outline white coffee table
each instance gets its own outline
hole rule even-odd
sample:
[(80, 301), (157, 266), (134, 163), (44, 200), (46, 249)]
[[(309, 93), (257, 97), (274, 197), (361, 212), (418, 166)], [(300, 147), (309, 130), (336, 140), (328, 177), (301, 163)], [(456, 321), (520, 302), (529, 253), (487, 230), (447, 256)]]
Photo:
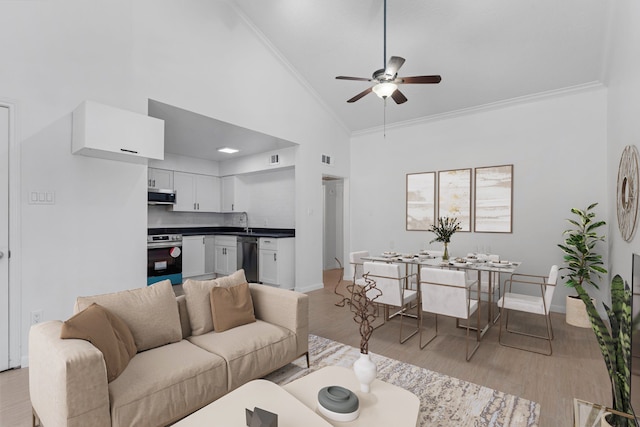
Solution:
[(328, 421), (337, 426), (366, 426), (371, 427), (408, 426), (415, 427), (419, 411), (420, 401), (418, 397), (406, 390), (376, 379), (371, 385), (371, 393), (365, 393), (361, 391), (352, 369), (336, 366), (330, 366), (319, 370), (283, 386), (284, 389), (319, 415), (317, 408), (317, 394), (320, 389), (327, 386), (338, 385), (346, 388), (352, 391), (358, 396), (360, 404), (360, 415), (356, 420), (349, 422), (342, 422)]
[(208, 426), (231, 427), (246, 427), (245, 409), (252, 410), (256, 407), (278, 414), (278, 427), (332, 427), (329, 423), (278, 385), (266, 380), (254, 380), (240, 387), (174, 424), (173, 427), (197, 427)]

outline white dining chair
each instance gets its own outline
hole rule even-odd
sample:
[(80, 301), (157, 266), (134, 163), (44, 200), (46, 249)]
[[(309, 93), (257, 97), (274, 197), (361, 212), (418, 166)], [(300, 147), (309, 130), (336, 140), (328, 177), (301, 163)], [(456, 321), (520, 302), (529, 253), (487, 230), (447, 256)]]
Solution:
[(383, 293), (374, 302), (383, 305), (384, 309), (383, 322), (375, 327), (377, 328), (385, 324), (390, 319), (389, 312), (389, 307), (396, 307), (400, 310), (393, 315), (400, 315), (400, 343), (404, 343), (418, 332), (420, 315), (410, 316), (416, 318), (416, 329), (409, 335), (403, 338), (403, 320), (407, 313), (411, 302), (418, 301), (418, 292), (415, 290), (407, 289), (407, 285), (409, 276), (403, 276), (401, 272), (401, 266), (397, 264), (386, 263), (364, 262), (363, 269), (368, 279), (375, 281), (376, 288)]
[[(456, 325), (460, 319), (464, 319), (466, 324), (466, 360), (469, 361), (478, 348), (482, 337), (488, 328), (488, 324), (484, 329), (480, 329), (480, 316), (479, 301), (471, 297), (472, 291), (479, 292), (478, 280), (468, 280), (464, 271), (441, 269), (429, 267), (422, 267), (420, 273), (421, 311), (435, 314), (435, 334), (423, 345), (423, 315), (420, 316), (420, 348), (422, 349), (438, 336), (438, 315), (444, 315), (456, 318)], [(471, 351), (469, 350), (470, 330), (476, 330), (476, 343)], [(471, 326), (472, 317), (476, 318), (476, 327)]]
[(354, 285), (363, 286), (366, 284), (363, 278), (363, 266), (364, 260), (361, 258), (370, 256), (368, 251), (356, 251), (350, 253), (349, 257), (351, 268), (352, 274), (352, 278)]
[[(505, 295), (497, 302), (501, 310), (500, 322), (499, 341), (501, 345), (541, 354), (548, 355), (552, 355), (552, 348), (553, 332), (550, 314), (550, 308), (558, 277), (558, 265), (553, 265), (550, 270), (548, 276), (533, 275), (525, 274), (512, 274), (505, 284)], [(516, 330), (509, 329), (509, 312), (511, 310), (544, 316), (546, 327), (546, 335), (534, 334)], [(508, 344), (503, 341), (502, 328), (502, 320), (505, 316), (505, 330), (509, 333), (517, 334), (544, 340), (548, 343), (548, 351), (537, 350), (512, 344)], [(529, 288), (530, 292), (534, 291), (535, 295), (512, 292), (513, 283)]]
[[(501, 277), (500, 272), (490, 271), (467, 270), (467, 278), (470, 280), (479, 280), (480, 284), (480, 293), (487, 295), (487, 301), (489, 305), (494, 303), (502, 296), (501, 285)], [(468, 253), (466, 257), (475, 256), (479, 261), (488, 262), (499, 262), (501, 257), (497, 254), (488, 254)], [(499, 310), (498, 315), (491, 320), (495, 323), (499, 314)]]

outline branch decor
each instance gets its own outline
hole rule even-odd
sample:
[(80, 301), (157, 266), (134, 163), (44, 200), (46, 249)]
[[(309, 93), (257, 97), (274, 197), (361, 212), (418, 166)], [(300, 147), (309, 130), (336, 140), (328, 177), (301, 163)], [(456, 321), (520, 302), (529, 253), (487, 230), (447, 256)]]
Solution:
[(334, 305), (341, 307), (348, 306), (353, 315), (353, 319), (359, 326), (359, 330), (361, 338), (360, 347), (361, 354), (368, 354), (368, 342), (374, 329), (372, 325), (377, 317), (377, 310), (373, 302), (382, 295), (382, 291), (376, 287), (376, 282), (368, 277), (368, 273), (364, 273), (363, 277), (365, 281), (365, 286), (359, 286), (352, 283), (346, 286), (346, 288), (351, 297), (345, 296), (338, 292), (338, 288), (341, 282), (342, 273), (338, 282), (333, 292), (343, 298)]

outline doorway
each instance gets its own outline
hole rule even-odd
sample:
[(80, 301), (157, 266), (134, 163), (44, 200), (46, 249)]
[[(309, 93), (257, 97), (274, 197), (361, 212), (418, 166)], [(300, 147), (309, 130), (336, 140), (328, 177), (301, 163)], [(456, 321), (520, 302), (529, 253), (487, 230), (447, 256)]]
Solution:
[(325, 272), (339, 268), (336, 258), (344, 265), (344, 180), (340, 178), (328, 176), (323, 176), (323, 269)]
[(9, 108), (0, 105), (0, 371), (8, 370), (10, 366), (9, 339)]

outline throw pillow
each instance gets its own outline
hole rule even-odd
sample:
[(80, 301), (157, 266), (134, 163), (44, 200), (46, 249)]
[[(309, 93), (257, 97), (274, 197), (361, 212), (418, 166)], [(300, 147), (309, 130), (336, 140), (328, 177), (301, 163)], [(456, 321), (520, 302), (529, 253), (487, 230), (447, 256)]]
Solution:
[(195, 336), (204, 334), (213, 330), (213, 324), (211, 315), (210, 292), (213, 287), (219, 286), (216, 280), (208, 280), (202, 281), (187, 279), (182, 285), (186, 300), (189, 319), (191, 326), (191, 335)]
[(247, 282), (245, 277), (244, 270), (241, 269), (228, 276), (222, 277), (215, 279), (202, 281), (187, 279), (183, 284), (183, 289), (185, 294), (191, 328), (191, 334), (195, 336), (204, 334), (214, 330), (210, 300), (210, 295), (211, 289), (217, 286), (227, 287)]
[(76, 302), (75, 312), (79, 312), (95, 302), (117, 315), (128, 325), (135, 340), (138, 351), (142, 351), (182, 340), (182, 330), (175, 293), (169, 280), (165, 280), (145, 287), (108, 294), (86, 297), (77, 297)]
[(227, 287), (232, 286), (238, 285), (243, 283), (247, 283), (245, 273), (243, 269), (241, 269), (228, 276), (220, 277), (215, 279), (219, 286)]
[(212, 288), (210, 298), (213, 323), (215, 332), (222, 332), (235, 327), (257, 321), (254, 314), (253, 304), (248, 283), (227, 287), (216, 287)]
[(60, 339), (82, 339), (90, 342), (103, 353), (107, 372), (108, 382), (113, 381), (122, 373), (136, 353), (136, 346), (132, 333), (124, 321), (114, 314), (94, 302), (89, 307), (73, 316), (62, 324)]

